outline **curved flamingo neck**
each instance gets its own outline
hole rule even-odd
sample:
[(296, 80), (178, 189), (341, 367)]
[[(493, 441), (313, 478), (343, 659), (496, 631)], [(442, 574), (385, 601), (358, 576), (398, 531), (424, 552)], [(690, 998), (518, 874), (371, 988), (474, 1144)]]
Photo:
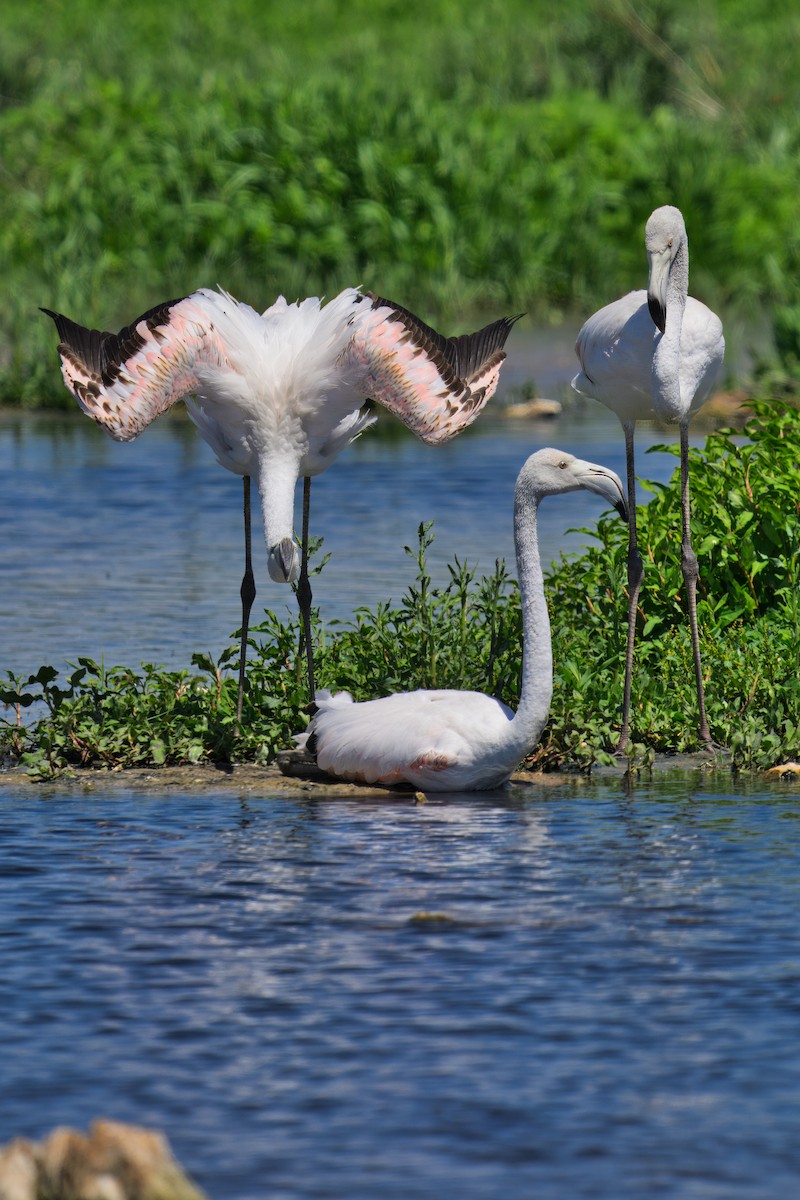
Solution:
[(523, 474), (518, 481), (515, 492), (514, 527), (518, 577), (521, 596), (523, 628), (523, 667), (520, 700), (515, 716), (510, 724), (510, 732), (522, 755), (527, 753), (536, 743), (547, 721), (553, 689), (553, 666), (550, 622), (544, 593), (543, 576), (539, 554), (537, 524), (538, 506), (542, 496), (534, 481)]
[(297, 454), (283, 455), (279, 453), (259, 455), (258, 472), (258, 485), (262, 506), (265, 542), (268, 550), (285, 538), (292, 539), (294, 530), (294, 505), (295, 487), (299, 473), (299, 463)]
[(659, 339), (653, 355), (652, 373), (653, 383), (653, 404), (658, 415), (667, 421), (681, 423), (686, 417), (690, 401), (684, 401), (681, 392), (681, 345), (682, 327), (688, 292), (688, 244), (683, 238), (671, 266), (667, 281), (665, 330)]

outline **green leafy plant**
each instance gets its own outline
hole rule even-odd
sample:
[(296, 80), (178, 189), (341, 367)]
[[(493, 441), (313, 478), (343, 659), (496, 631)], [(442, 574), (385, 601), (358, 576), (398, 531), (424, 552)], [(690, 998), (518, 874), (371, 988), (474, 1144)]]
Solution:
[[(800, 512), (796, 483), (800, 414), (782, 404), (756, 403), (756, 415), (739, 436), (721, 430), (708, 436), (704, 449), (692, 451), (693, 540), (700, 565), (698, 607), (711, 728), (719, 742), (732, 748), (734, 766), (768, 766), (764, 737), (775, 735), (787, 757), (798, 751), (796, 721), (800, 710), (800, 625), (798, 615)], [(586, 744), (590, 749), (608, 745), (609, 721), (597, 718), (600, 710), (615, 724), (622, 687), (620, 610), (627, 537), (619, 522), (602, 517), (596, 531), (601, 546), (576, 561), (565, 561), (551, 573), (552, 600), (560, 618), (554, 628), (554, 653), (561, 681), (570, 663), (573, 677), (588, 680), (588, 712), (584, 705), (586, 689), (557, 687), (548, 732), (552, 758), (581, 756), (580, 729), (597, 728)], [(633, 683), (632, 740), (660, 751), (697, 749), (693, 674), (680, 561), (681, 530), (677, 471), (670, 485), (649, 485), (655, 497), (639, 510), (637, 520), (646, 571), (639, 612), (639, 629)]]

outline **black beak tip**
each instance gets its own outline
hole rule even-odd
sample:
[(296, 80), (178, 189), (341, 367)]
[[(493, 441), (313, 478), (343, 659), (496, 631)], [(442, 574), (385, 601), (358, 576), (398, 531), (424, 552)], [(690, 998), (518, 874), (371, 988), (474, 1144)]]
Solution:
[(277, 555), (285, 577), (288, 579), (294, 564), (294, 558), (295, 554), (293, 541), (289, 538), (285, 538), (279, 544), (277, 548)]
[(624, 500), (621, 497), (620, 500), (615, 503), (614, 507), (622, 519), (628, 524), (629, 519), (628, 508)]
[(654, 296), (648, 295), (648, 310), (653, 321), (662, 334), (665, 332), (666, 312), (663, 306)]

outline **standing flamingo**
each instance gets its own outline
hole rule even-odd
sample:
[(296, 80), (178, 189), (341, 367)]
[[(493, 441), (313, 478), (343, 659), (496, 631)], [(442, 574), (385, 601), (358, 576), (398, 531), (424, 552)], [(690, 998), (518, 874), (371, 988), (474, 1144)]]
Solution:
[(332, 776), (363, 783), (410, 784), (425, 791), (481, 791), (501, 786), (537, 743), (548, 717), (553, 683), (551, 634), (537, 539), (537, 508), (543, 497), (585, 488), (600, 494), (625, 517), (626, 507), (622, 482), (614, 472), (555, 449), (541, 449), (527, 459), (515, 484), (514, 533), (523, 622), (523, 664), (521, 694), (516, 714), (500, 701), (478, 692), (451, 690), (419, 690), (354, 704), (350, 693), (318, 693), (318, 709), (305, 733), (298, 736), (297, 743), (313, 754), (319, 767)]
[(648, 290), (633, 291), (595, 312), (583, 325), (575, 347), (582, 369), (571, 382), (578, 393), (597, 399), (618, 415), (625, 435), (629, 520), (628, 576), (629, 598), (622, 727), (617, 752), (622, 754), (629, 740), (631, 684), (637, 605), (644, 571), (636, 534), (636, 500), (634, 466), (634, 433), (636, 420), (657, 420), (679, 424), (680, 440), (682, 524), (682, 571), (685, 581), (700, 719), (699, 733), (708, 746), (713, 746), (706, 713), (696, 605), (698, 563), (691, 543), (689, 485), (688, 426), (692, 415), (703, 405), (720, 376), (725, 352), (721, 321), (708, 307), (688, 294), (688, 241), (682, 213), (674, 206), (656, 208), (646, 223), (645, 242), (649, 263)]
[[(517, 318), (503, 318), (474, 333), (446, 339), (400, 305), (350, 287), (324, 305), (315, 297), (289, 305), (282, 296), (262, 314), (222, 291), (202, 289), (182, 299), (160, 303), (116, 334), (87, 329), (58, 313), (43, 309), (56, 322), (63, 379), (85, 412), (118, 441), (129, 441), (176, 401), (185, 397), (190, 415), (222, 466), (244, 477), (245, 571), (241, 586), (242, 624), (237, 726), (241, 717), (249, 614), (255, 594), (250, 548), (250, 476), (255, 475), (261, 496), (269, 575), (278, 582), (296, 582), (307, 657), (310, 698), (314, 700), (307, 548), (310, 477), (326, 469), (346, 446), (376, 419), (361, 404), (369, 396), (399, 417), (420, 438), (431, 445), (446, 441), (473, 421), (495, 390), (509, 332)], [(293, 538), (294, 489), (299, 476), (304, 477), (302, 555)]]

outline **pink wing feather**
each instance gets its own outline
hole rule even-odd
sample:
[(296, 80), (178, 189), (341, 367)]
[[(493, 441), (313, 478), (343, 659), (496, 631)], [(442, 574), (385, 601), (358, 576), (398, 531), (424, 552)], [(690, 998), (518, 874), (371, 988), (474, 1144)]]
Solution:
[[(495, 391), (505, 354), (503, 347), (517, 317), (502, 318), (476, 332), (446, 339), (404, 307), (369, 294), (356, 294), (350, 341), (340, 360), (356, 392), (372, 398), (400, 418), (421, 439), (431, 445), (449, 440), (474, 420)], [(138, 435), (152, 420), (178, 400), (198, 390), (201, 372), (230, 366), (225, 345), (200, 294), (157, 305), (116, 334), (86, 328), (57, 313), (43, 309), (54, 320), (61, 340), (58, 348), (64, 381), (83, 409), (116, 440), (127, 441)]]
[(354, 333), (346, 354), (359, 376), (358, 389), (397, 416), (418, 436), (429, 445), (445, 442), (473, 422), (496, 389), (500, 368), (506, 357), (503, 347), (518, 316), (502, 318), (473, 333), (447, 339), (400, 305), (369, 293), (357, 299), (359, 310), (353, 321)]
[(198, 367), (205, 365), (221, 366), (226, 363), (225, 349), (207, 314), (190, 297), (165, 302), (146, 312), (117, 334), (88, 329), (51, 310), (41, 310), (54, 319), (61, 342), (58, 347), (64, 381), (84, 411), (118, 441), (129, 441), (138, 435), (152, 420), (178, 400), (198, 389)]

